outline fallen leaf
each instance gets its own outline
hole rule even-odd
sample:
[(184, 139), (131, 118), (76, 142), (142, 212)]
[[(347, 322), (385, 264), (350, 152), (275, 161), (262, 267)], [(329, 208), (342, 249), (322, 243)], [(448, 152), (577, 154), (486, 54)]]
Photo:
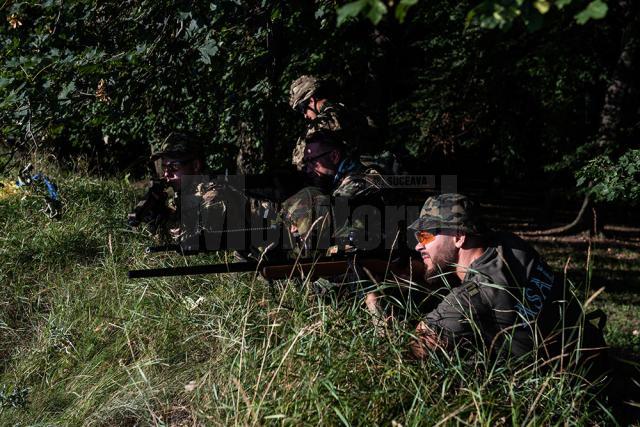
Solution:
[(16, 29), (18, 27), (22, 26), (22, 22), (19, 19), (17, 15), (13, 14), (8, 17), (7, 20), (12, 29)]

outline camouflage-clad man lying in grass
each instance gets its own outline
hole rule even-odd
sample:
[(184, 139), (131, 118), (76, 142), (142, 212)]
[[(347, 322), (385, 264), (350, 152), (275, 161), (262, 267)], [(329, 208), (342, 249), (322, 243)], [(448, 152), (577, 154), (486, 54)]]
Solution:
[[(489, 230), (484, 224), (476, 205), (461, 194), (445, 194), (427, 199), (418, 218), (409, 228), (415, 232), (418, 243), (415, 248), (421, 255), (426, 268), (425, 279), (431, 282), (444, 279), (453, 286), (442, 302), (419, 323), (416, 329), (417, 338), (412, 346), (413, 354), (422, 358), (439, 349), (451, 352), (460, 347), (483, 349), (493, 356), (522, 356), (536, 349), (541, 357), (550, 358), (575, 345), (579, 338), (577, 324), (585, 319), (564, 281), (554, 274), (535, 249), (514, 234)], [(604, 343), (600, 331), (585, 321), (583, 347), (603, 347)], [(583, 355), (596, 354), (595, 350), (584, 350)]]
[[(182, 184), (182, 178), (186, 176), (199, 175), (205, 172), (205, 163), (201, 144), (194, 138), (185, 134), (173, 132), (152, 145), (152, 154), (150, 158), (154, 163), (158, 178), (152, 180), (145, 196), (136, 206), (129, 216), (129, 224), (133, 226), (144, 223), (149, 227), (150, 231), (162, 241), (172, 240), (180, 235), (180, 219)], [(172, 197), (167, 191), (171, 189)]]
[[(225, 207), (221, 200), (220, 193), (225, 192), (224, 200), (228, 204), (231, 197), (236, 205), (244, 206), (245, 198), (235, 190), (231, 196), (229, 189), (224, 189), (207, 175), (202, 143), (197, 137), (183, 133), (172, 132), (152, 146), (152, 154), (150, 159), (154, 162), (158, 178), (153, 180), (144, 198), (138, 203), (129, 217), (130, 225), (135, 226), (141, 223), (147, 224), (159, 243), (183, 243), (191, 236), (194, 244), (198, 244), (198, 236), (208, 223), (213, 223), (211, 217), (223, 215)], [(182, 213), (186, 213), (194, 218), (185, 218)]]

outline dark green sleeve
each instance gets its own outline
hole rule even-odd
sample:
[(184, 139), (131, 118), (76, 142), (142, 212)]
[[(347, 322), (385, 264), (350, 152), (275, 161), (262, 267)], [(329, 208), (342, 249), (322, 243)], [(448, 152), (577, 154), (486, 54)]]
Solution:
[(457, 345), (473, 343), (476, 336), (483, 336), (478, 330), (478, 321), (480, 314), (484, 309), (482, 299), (478, 287), (475, 283), (470, 283), (459, 286), (453, 289), (434, 310), (427, 314), (425, 321), (430, 327), (442, 337), (446, 339), (448, 351), (452, 351)]

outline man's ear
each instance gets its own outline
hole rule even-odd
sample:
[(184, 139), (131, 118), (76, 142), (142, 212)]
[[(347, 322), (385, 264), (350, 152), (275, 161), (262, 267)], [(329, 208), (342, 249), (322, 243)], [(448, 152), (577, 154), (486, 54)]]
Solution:
[(462, 234), (455, 234), (457, 235), (453, 236), (454, 241), (454, 245), (459, 249), (462, 248), (466, 240), (466, 235)]

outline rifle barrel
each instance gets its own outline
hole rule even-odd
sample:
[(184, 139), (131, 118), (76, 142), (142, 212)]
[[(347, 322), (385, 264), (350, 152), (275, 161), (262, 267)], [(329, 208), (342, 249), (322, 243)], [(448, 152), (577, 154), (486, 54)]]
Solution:
[(226, 273), (249, 272), (256, 271), (258, 267), (258, 263), (254, 262), (236, 262), (236, 263), (204, 265), (185, 266), (164, 268), (160, 268), (136, 270), (132, 270), (128, 272), (128, 277), (131, 279), (157, 277), (163, 277), (206, 274), (219, 274)]
[[(327, 258), (318, 258), (314, 261), (306, 260), (302, 262), (268, 262), (258, 263), (253, 261), (249, 262), (222, 263), (218, 264), (186, 266), (136, 270), (129, 271), (128, 275), (129, 279), (209, 274), (217, 274), (247, 272), (257, 272), (269, 280), (285, 279), (294, 276), (309, 276), (313, 278), (328, 276), (334, 276), (346, 273), (351, 266), (351, 260), (347, 258)], [(390, 265), (386, 260), (378, 258), (360, 258), (357, 263), (360, 266), (381, 273), (386, 271)], [(395, 261), (390, 264), (395, 266)]]

